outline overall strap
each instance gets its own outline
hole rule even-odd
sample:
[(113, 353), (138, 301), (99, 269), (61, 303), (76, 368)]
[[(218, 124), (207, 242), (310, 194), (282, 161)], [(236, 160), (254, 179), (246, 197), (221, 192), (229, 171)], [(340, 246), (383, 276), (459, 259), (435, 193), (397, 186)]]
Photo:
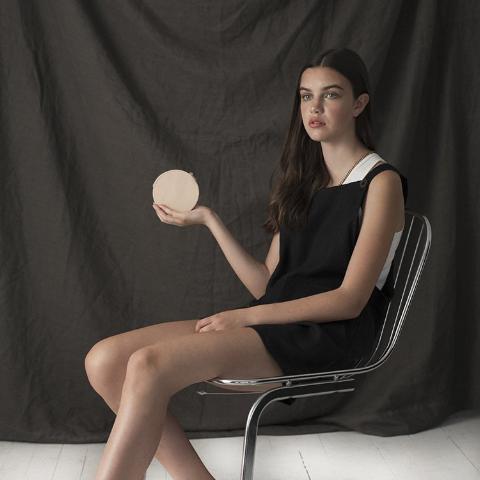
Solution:
[(398, 173), (401, 179), (404, 199), (404, 204), (406, 204), (408, 195), (408, 183), (406, 177), (403, 176), (397, 168), (392, 165), (388, 163), (381, 163), (375, 167), (370, 170), (360, 182), (360, 186), (366, 192), (371, 181), (376, 175), (385, 170), (392, 170)]

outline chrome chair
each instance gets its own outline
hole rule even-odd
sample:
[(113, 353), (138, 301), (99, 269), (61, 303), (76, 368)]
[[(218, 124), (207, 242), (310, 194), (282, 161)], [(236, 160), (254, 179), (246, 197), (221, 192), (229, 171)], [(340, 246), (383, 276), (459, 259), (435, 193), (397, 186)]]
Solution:
[(344, 392), (351, 392), (355, 390), (355, 376), (373, 371), (383, 364), (390, 355), (396, 344), (430, 249), (431, 239), (431, 225), (425, 216), (406, 209), (404, 230), (391, 265), (389, 276), (392, 275), (393, 289), (384, 320), (372, 353), (352, 368), (348, 369), (296, 375), (249, 379), (234, 379), (214, 378), (204, 383), (219, 386), (224, 385), (242, 387), (283, 383), (282, 386), (276, 387), (264, 392), (252, 391), (237, 391), (211, 392), (203, 390), (196, 391), (201, 395), (222, 395), (255, 394), (260, 395), (250, 409), (246, 425), (244, 438), (241, 471), (241, 480), (253, 480), (254, 460), (257, 434), (260, 416), (265, 408), (274, 401)]

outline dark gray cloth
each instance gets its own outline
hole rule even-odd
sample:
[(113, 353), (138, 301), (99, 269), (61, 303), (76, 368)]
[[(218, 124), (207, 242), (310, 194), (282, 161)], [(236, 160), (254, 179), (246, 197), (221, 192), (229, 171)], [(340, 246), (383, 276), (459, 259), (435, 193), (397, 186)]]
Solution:
[[(352, 47), (361, 55), (370, 71), (378, 153), (409, 178), (409, 208), (427, 215), (434, 231), (431, 251), (396, 350), (382, 368), (360, 381), (355, 393), (303, 398), (291, 406), (276, 404), (264, 413), (259, 433), (294, 434), (349, 429), (377, 435), (407, 434), (435, 426), (455, 410), (480, 407), (480, 381), (475, 367), (480, 363), (478, 308), (479, 231), (478, 200), (479, 103), (476, 99), (480, 9), (478, 2), (375, 0), (180, 2), (153, 1), (3, 0), (0, 4), (0, 222), (0, 440), (67, 443), (105, 442), (115, 417), (87, 381), (83, 360), (89, 349), (100, 339), (136, 328), (172, 320), (200, 318), (246, 303), (251, 297), (232, 270), (209, 231), (203, 226), (180, 228), (161, 223), (152, 208), (152, 182), (162, 172), (176, 167), (193, 172), (200, 186), (200, 203), (215, 210), (238, 241), (257, 258), (264, 260), (271, 238), (260, 228), (266, 217), (270, 175), (279, 159), (289, 121), (295, 85), (300, 66), (320, 51), (337, 46)], [(202, 397), (195, 393), (201, 385), (193, 385), (172, 397), (171, 409), (192, 438), (242, 434), (252, 396)]]

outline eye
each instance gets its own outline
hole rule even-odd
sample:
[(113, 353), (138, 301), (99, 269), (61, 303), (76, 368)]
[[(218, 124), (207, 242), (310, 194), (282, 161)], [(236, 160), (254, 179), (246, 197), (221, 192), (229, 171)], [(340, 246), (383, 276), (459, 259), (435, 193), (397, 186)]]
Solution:
[(304, 95), (301, 95), (302, 100), (306, 99), (305, 98), (305, 97), (309, 97), (311, 95), (307, 94), (302, 94)]
[(334, 98), (338, 97), (338, 94), (336, 92), (330, 91), (331, 92), (327, 92), (325, 95), (325, 96), (329, 95), (333, 95), (334, 96), (329, 98)]

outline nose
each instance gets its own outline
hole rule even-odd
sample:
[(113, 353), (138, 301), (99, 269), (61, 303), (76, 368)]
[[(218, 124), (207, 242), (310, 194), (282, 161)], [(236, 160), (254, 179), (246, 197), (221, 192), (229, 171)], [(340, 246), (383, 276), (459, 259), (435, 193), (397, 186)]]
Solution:
[(311, 113), (317, 113), (323, 110), (323, 104), (321, 100), (319, 101), (318, 101), (312, 105), (311, 106)]

